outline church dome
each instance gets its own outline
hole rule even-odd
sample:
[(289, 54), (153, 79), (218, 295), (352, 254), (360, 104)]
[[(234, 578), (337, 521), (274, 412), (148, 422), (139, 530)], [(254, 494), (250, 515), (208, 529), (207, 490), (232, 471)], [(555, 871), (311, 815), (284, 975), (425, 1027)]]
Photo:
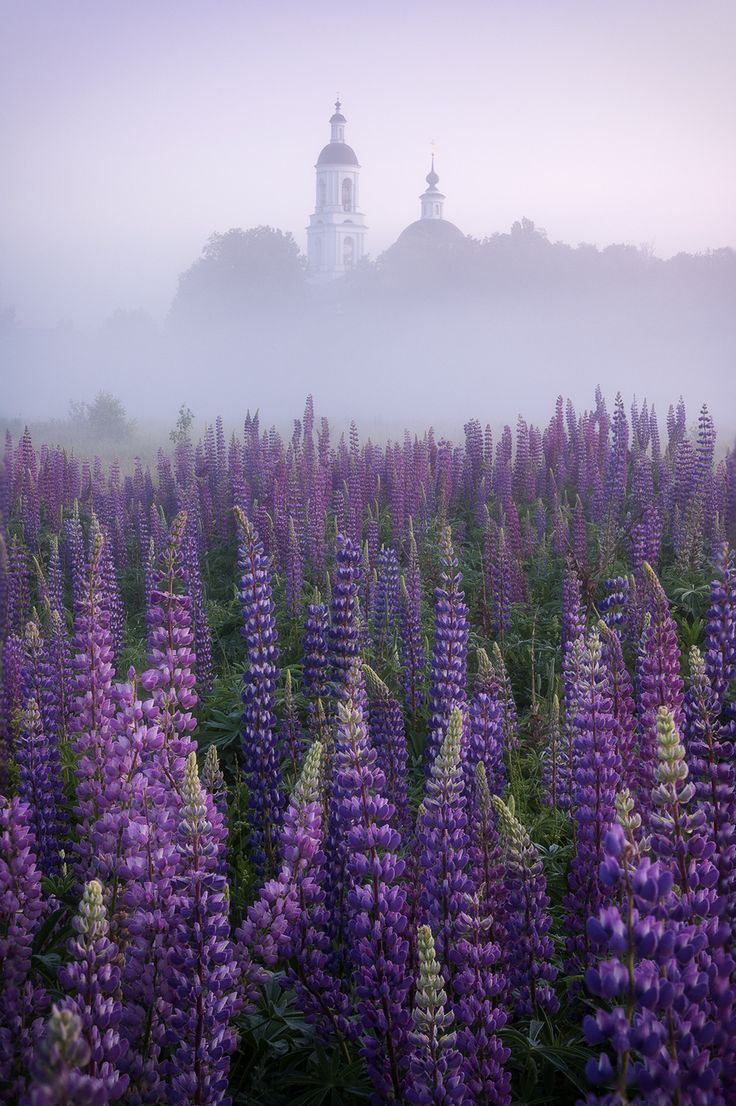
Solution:
[(447, 246), (463, 241), (465, 237), (456, 225), (443, 218), (445, 195), (438, 190), (439, 177), (436, 171), (433, 153), (430, 170), (425, 179), (428, 186), (424, 193), (419, 197), (421, 206), (421, 217), (404, 229), (397, 240), (396, 245), (409, 245), (421, 249), (427, 245), (429, 248)]
[(343, 142), (331, 141), (322, 150), (319, 155), (317, 163), (318, 166), (327, 165), (344, 165), (359, 166), (356, 154), (350, 146)]
[(431, 244), (450, 244), (462, 240), (464, 236), (461, 230), (453, 223), (441, 218), (422, 218), (410, 224), (402, 231), (397, 240), (397, 244), (415, 244), (420, 245), (424, 243)]

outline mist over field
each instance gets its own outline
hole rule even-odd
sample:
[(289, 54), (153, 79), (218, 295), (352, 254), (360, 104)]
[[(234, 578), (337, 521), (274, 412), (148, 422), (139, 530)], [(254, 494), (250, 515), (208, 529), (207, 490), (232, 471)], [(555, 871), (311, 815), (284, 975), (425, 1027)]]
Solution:
[[(733, 118), (733, 6), (715, 3), (696, 13), (689, 4), (622, 4), (598, 13), (579, 3), (464, 4), (445, 21), (437, 4), (375, 5), (367, 21), (350, 4), (339, 17), (320, 2), (309, 16), (297, 6), (224, 3), (213, 20), (198, 4), (31, 6), (6, 1), (0, 79), (8, 108), (0, 118), (6, 165), (0, 220), (0, 418), (10, 423), (67, 419), (70, 403), (90, 403), (100, 390), (117, 396), (140, 429), (169, 425), (184, 402), (202, 424), (220, 414), (232, 426), (257, 407), (267, 422), (287, 426), (309, 391), (324, 414), (381, 433), (433, 424), (443, 432), (457, 432), (471, 412), (496, 425), (524, 414), (541, 420), (561, 392), (586, 408), (598, 383), (607, 395), (646, 398), (662, 410), (682, 393), (692, 410), (708, 401), (730, 436), (736, 404), (736, 285)], [(331, 273), (315, 271), (321, 193), (331, 158), (315, 178), (315, 159), (337, 125), (349, 156), (351, 222), (359, 236)], [(437, 224), (448, 232), (426, 236), (409, 232)], [(431, 153), (439, 176), (428, 187)], [(344, 222), (333, 205), (327, 223)], [(338, 87), (344, 104), (331, 107)]]
[(596, 383), (607, 393), (650, 400), (663, 412), (681, 394), (694, 410), (704, 401), (721, 412), (721, 431), (731, 432), (736, 398), (736, 256), (728, 249), (707, 257), (684, 257), (667, 263), (624, 247), (596, 253), (551, 245), (535, 228), (477, 243), (430, 258), (386, 256), (377, 266), (367, 266), (335, 288), (312, 290), (295, 255), (280, 285), (264, 292), (244, 250), (242, 270), (225, 289), (207, 283), (179, 292), (166, 319), (158, 323), (142, 312), (117, 313), (94, 331), (64, 326), (44, 331), (7, 323), (0, 343), (5, 371), (1, 413), (7, 418), (65, 418), (71, 401), (89, 401), (100, 389), (115, 394), (140, 426), (171, 423), (183, 401), (204, 421), (219, 415), (235, 426), (248, 408), (262, 410), (265, 421), (288, 426), (304, 394), (311, 390), (321, 412), (339, 421), (356, 418), (364, 430), (393, 432), (432, 424), (443, 433), (456, 432), (472, 413), (493, 424), (524, 414), (539, 420), (547, 416), (558, 394), (570, 395), (581, 408), (590, 404)]

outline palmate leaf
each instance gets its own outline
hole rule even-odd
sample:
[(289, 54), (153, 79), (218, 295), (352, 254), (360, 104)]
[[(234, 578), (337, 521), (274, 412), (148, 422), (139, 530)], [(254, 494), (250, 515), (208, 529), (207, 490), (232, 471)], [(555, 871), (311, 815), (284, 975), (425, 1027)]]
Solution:
[[(73, 911), (70, 906), (62, 905), (48, 913), (34, 935), (32, 954), (33, 969), (42, 977), (49, 988), (56, 989), (58, 970), (66, 957), (66, 948), (68, 940), (73, 934), (71, 923)], [(62, 884), (62, 879), (53, 880), (53, 884)], [(50, 880), (43, 883), (51, 883)]]
[(371, 1090), (364, 1063), (358, 1059), (347, 1062), (337, 1047), (328, 1051), (318, 1046), (311, 1055), (307, 1071), (289, 1074), (282, 1082), (284, 1087), (295, 1086), (305, 1088), (289, 1100), (293, 1106), (348, 1106), (370, 1098)]
[(211, 711), (206, 723), (201, 727), (199, 745), (203, 752), (211, 745), (215, 745), (220, 750), (225, 749), (240, 740), (242, 725), (241, 720), (242, 708), (235, 706), (229, 712), (215, 708)]
[(591, 1054), (582, 1041), (576, 1028), (569, 1023), (564, 1023), (563, 1035), (557, 1027), (560, 1021), (559, 1016), (554, 1025), (548, 1020), (531, 1019), (527, 1031), (510, 1025), (500, 1031), (500, 1036), (511, 1051), (511, 1067), (519, 1069), (520, 1077), (513, 1081), (517, 1092), (515, 1101), (529, 1105), (553, 1101), (560, 1106), (567, 1102), (574, 1103), (580, 1095), (584, 1095), (590, 1090), (584, 1075), (584, 1068)]
[(312, 1049), (315, 1040), (313, 1028), (306, 1021), (301, 1013), (293, 1004), (293, 994), (281, 986), (280, 975), (274, 974), (262, 985), (262, 997), (257, 1009), (244, 1015), (239, 1019), (242, 1045), (257, 1052), (261, 1051), (282, 1054), (290, 1048)]

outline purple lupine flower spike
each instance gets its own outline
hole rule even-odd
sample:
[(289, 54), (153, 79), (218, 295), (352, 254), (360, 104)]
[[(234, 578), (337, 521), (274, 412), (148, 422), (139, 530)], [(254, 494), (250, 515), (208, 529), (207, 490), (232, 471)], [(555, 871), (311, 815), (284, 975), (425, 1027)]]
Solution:
[(480, 895), (476, 893), (467, 897), (466, 903), (458, 919), (458, 935), (453, 951), (454, 972), (452, 982), (458, 1048), (464, 1059), (464, 1078), (473, 1101), (491, 1103), (495, 1106), (508, 1106), (510, 1099), (510, 1074), (503, 1069), (511, 1051), (502, 1045), (497, 1033), (506, 1024), (507, 1016), (497, 1004), (505, 989), (505, 977), (499, 969), (500, 948), (491, 938), (492, 919), (483, 909)]
[(714, 692), (721, 703), (731, 682), (736, 675), (736, 560), (734, 554), (724, 542), (719, 549), (716, 560), (717, 575), (711, 584), (710, 604), (705, 635), (705, 669)]
[(28, 805), (32, 815), (39, 867), (47, 875), (57, 874), (61, 867), (60, 851), (62, 847), (65, 820), (63, 814), (63, 790), (58, 752), (45, 732), (36, 700), (32, 698), (27, 702), (23, 715), (16, 750), (16, 761), (18, 768), (18, 794)]
[(212, 804), (200, 783), (195, 753), (191, 752), (187, 760), (182, 792), (181, 818), (177, 848), (181, 858), (181, 874), (173, 883), (177, 897), (169, 960), (172, 1007), (169, 1023), (170, 1062), (170, 1100), (177, 1103), (196, 1102), (206, 1106), (216, 1106), (228, 1102), (229, 1057), (235, 1046), (235, 1035), (230, 1023), (238, 1009), (236, 958), (230, 936), (226, 882), (219, 870), (218, 843), (213, 837)]
[(327, 640), (329, 624), (329, 614), (327, 605), (322, 602), (319, 591), (315, 590), (312, 601), (307, 607), (303, 644), (303, 689), (308, 698), (308, 719), (310, 731), (315, 738), (322, 738), (326, 737), (325, 712), (329, 694)]
[(414, 1010), (414, 1029), (409, 1036), (414, 1047), (411, 1058), (411, 1077), (407, 1088), (405, 1101), (415, 1106), (439, 1106), (443, 1104), (456, 1104), (464, 1106), (469, 1100), (464, 1078), (463, 1056), (456, 1045), (457, 1034), (450, 1029), (454, 1019), (444, 987), (443, 977), (435, 952), (435, 945), (431, 928), (426, 924), (418, 928), (417, 936), (419, 963), (419, 977), (417, 981)]
[(187, 512), (180, 512), (172, 523), (167, 542), (155, 570), (147, 617), (149, 632), (149, 668), (140, 675), (140, 684), (152, 696), (143, 704), (150, 722), (156, 724), (164, 735), (164, 748), (154, 767), (160, 783), (168, 793), (174, 824), (179, 803), (178, 797), (188, 754), (197, 747), (192, 735), (197, 724), (193, 712), (197, 704), (191, 604), (191, 597), (186, 589), (187, 582), (183, 554), (183, 544), (187, 521)]
[(75, 631), (73, 641), (75, 680), (70, 727), (73, 735), (73, 748), (77, 759), (76, 774), (77, 780), (75, 812), (79, 829), (76, 847), (80, 878), (90, 871), (94, 852), (92, 829), (106, 808), (104, 769), (111, 742), (111, 720), (115, 710), (112, 697), (113, 665), (113, 650), (109, 612), (103, 605), (101, 567), (103, 536), (98, 532), (92, 552), (87, 585), (75, 612)]
[(506, 904), (508, 932), (514, 935), (509, 952), (509, 984), (515, 1010), (521, 1014), (536, 1014), (540, 1011), (555, 1012), (559, 1009), (559, 1002), (551, 986), (557, 976), (557, 970), (552, 963), (553, 943), (549, 933), (551, 921), (546, 883), (541, 861), (526, 829), (515, 815), (512, 802), (506, 804), (497, 796), (492, 796), (492, 801), (498, 815), (506, 866)]
[(108, 1090), (104, 1079), (87, 1074), (93, 1052), (83, 1033), (83, 1024), (81, 1016), (69, 1008), (54, 1006), (46, 1028), (45, 1037), (38, 1047), (32, 1067), (32, 1080), (28, 1097), (28, 1106), (106, 1106), (110, 1101)]
[(497, 815), (493, 804), (484, 764), (480, 761), (476, 766), (473, 784), (473, 819), (470, 826), (470, 853), (472, 876), (475, 892), (479, 897), (481, 917), (490, 919), (489, 937), (499, 950), (499, 964), (505, 966), (507, 958), (507, 920), (505, 904), (504, 865), (499, 833)]
[(585, 1017), (583, 1027), (588, 1045), (606, 1050), (587, 1063), (587, 1079), (605, 1092), (593, 1102), (641, 1101), (675, 1101), (675, 1092), (681, 1102), (704, 1102), (726, 1106), (720, 1085), (720, 1065), (708, 1052), (714, 1033), (701, 1003), (708, 992), (707, 975), (700, 970), (699, 962), (708, 940), (701, 928), (669, 916), (668, 905), (673, 899), (673, 875), (661, 864), (639, 856), (621, 824), (615, 823), (606, 836), (602, 877), (611, 890), (611, 898), (621, 904), (609, 906), (588, 921), (588, 941), (599, 950), (598, 962), (585, 973), (586, 986), (601, 1004), (594, 1015)]
[[(191, 601), (191, 608), (194, 638), (194, 651), (196, 659), (196, 670), (197, 686), (201, 696), (210, 694), (214, 684), (214, 674), (212, 652), (212, 638), (207, 610), (205, 590), (202, 579), (199, 538), (195, 528), (194, 513), (188, 514), (189, 521), (182, 546), (183, 560), (183, 569), (182, 576), (186, 580)], [(150, 590), (147, 592), (147, 605), (150, 605)]]
[(478, 669), (474, 691), (469, 708), (469, 734), (464, 758), (465, 788), (466, 795), (472, 795), (474, 767), (483, 762), (489, 787), (495, 793), (501, 794), (505, 788), (506, 778), (504, 759), (505, 734), (504, 727), (504, 707), (498, 695), (498, 686), (490, 660), (484, 649), (478, 649)]
[(441, 548), (442, 565), (441, 585), (435, 589), (436, 623), (432, 657), (432, 667), (429, 697), (429, 715), (427, 735), (427, 764), (430, 768), (443, 741), (451, 711), (456, 704), (464, 703), (466, 696), (468, 625), (468, 611), (461, 585), (462, 578), (452, 544), (451, 532), (448, 526), (442, 533)]
[(652, 568), (646, 563), (644, 567), (651, 597), (650, 619), (643, 632), (637, 669), (639, 721), (639, 742), (637, 794), (638, 805), (645, 820), (651, 808), (651, 795), (653, 790), (657, 759), (657, 711), (662, 705), (672, 711), (678, 728), (682, 725), (683, 683), (680, 673), (680, 653), (677, 640), (677, 629), (664, 591)]
[(469, 873), (469, 846), (467, 828), (468, 822), (461, 755), (461, 745), (464, 721), (461, 709), (456, 707), (451, 711), (444, 740), (430, 770), (425, 797), (418, 814), (416, 834), (420, 850), (420, 909), (422, 917), (431, 927), (437, 938), (440, 961), (449, 978), (451, 971), (451, 958), (457, 920), (466, 895), (473, 889)]
[(345, 699), (352, 684), (354, 671), (358, 665), (361, 651), (361, 638), (359, 626), (358, 596), (361, 558), (359, 547), (348, 537), (338, 534), (336, 544), (335, 567), (332, 579), (332, 591), (330, 623), (328, 634), (329, 656), (332, 671), (333, 693), (337, 700)]
[(212, 745), (207, 749), (201, 775), (201, 784), (211, 798), (221, 820), (222, 830), (222, 839), (218, 853), (218, 870), (223, 876), (227, 876), (228, 870), (228, 852), (226, 844), (228, 825), (228, 812), (227, 787), (224, 775), (220, 767), (216, 745)]
[(280, 963), (288, 963), (284, 984), (294, 987), (297, 1003), (323, 1040), (349, 1038), (355, 1034), (349, 1019), (350, 1002), (338, 978), (331, 972), (328, 930), (329, 915), (325, 904), (323, 839), (324, 835), (323, 795), (325, 784), (325, 748), (320, 741), (314, 741), (305, 757), (300, 776), (291, 795), (282, 826), (280, 843), (281, 867), (277, 878), (266, 882), (236, 936), (239, 945), (247, 948), (256, 963), (272, 967)]
[(70, 961), (60, 969), (60, 982), (67, 995), (61, 1007), (78, 1016), (82, 1024), (81, 1033), (90, 1051), (87, 1075), (102, 1081), (108, 1101), (117, 1101), (125, 1092), (129, 1079), (119, 1071), (127, 1045), (120, 1033), (122, 1006), (120, 998), (120, 975), (118, 947), (109, 939), (109, 928), (102, 887), (96, 879), (86, 884), (78, 911), (73, 923), (76, 936), (69, 940)]
[(243, 632), (247, 645), (247, 665), (243, 679), (243, 755), (248, 785), (254, 861), (260, 871), (272, 871), (275, 863), (282, 804), (281, 779), (278, 755), (275, 710), (275, 694), (278, 675), (278, 638), (275, 621), (269, 561), (254, 527), (240, 509), (236, 507), (235, 512), (240, 534), (241, 604), (243, 615)]
[(418, 711), (424, 700), (425, 662), (425, 651), (421, 619), (421, 601), (422, 597), (421, 580), (418, 553), (412, 525), (410, 519), (409, 536), (409, 561), (406, 576), (400, 578), (399, 613), (399, 626), (401, 646), (401, 659), (405, 704), (415, 725)]
[(568, 808), (570, 801), (570, 764), (569, 749), (563, 739), (560, 723), (560, 706), (558, 696), (554, 695), (550, 706), (549, 721), (549, 734), (547, 743), (542, 755), (542, 801), (555, 810)]
[(506, 752), (513, 752), (517, 750), (519, 742), (518, 731), (518, 715), (512, 687), (502, 652), (496, 641), (492, 649), (491, 666), (493, 674), (490, 686), (493, 694), (498, 700), (501, 706), (503, 725), (503, 747)]
[(32, 974), (33, 939), (44, 909), (41, 888), (41, 872), (36, 863), (35, 842), (31, 827), (32, 813), (27, 804), (17, 797), (9, 800), (0, 794), (0, 965), (0, 1080), (10, 1096), (7, 1101), (18, 1101), (26, 1086), (28, 1069), (35, 1037), (34, 1027), (36, 1020), (48, 1007), (48, 998), (44, 988), (34, 982)]
[(407, 748), (403, 714), (400, 703), (391, 695), (387, 686), (369, 666), (364, 663), (363, 670), (365, 675), (369, 700), (368, 725), (371, 742), (378, 755), (378, 763), (386, 779), (386, 797), (394, 806), (397, 825), (404, 839), (408, 840), (411, 827), (411, 819), (409, 810)]
[(572, 777), (573, 811), (576, 829), (575, 848), (568, 879), (568, 893), (565, 898), (567, 941), (570, 971), (584, 970), (588, 963), (587, 918), (599, 911), (606, 901), (607, 892), (598, 875), (603, 858), (603, 839), (615, 816), (615, 797), (621, 781), (621, 763), (616, 744), (617, 733), (610, 695), (610, 675), (603, 661), (600, 638), (594, 631), (589, 638), (583, 658), (581, 677), (575, 700)]
[(690, 652), (690, 686), (686, 694), (685, 709), (688, 762), (698, 808), (702, 813), (704, 821), (703, 832), (716, 848), (713, 859), (718, 871), (718, 890), (725, 904), (725, 917), (736, 925), (736, 764), (733, 753), (736, 736), (736, 720), (721, 722), (718, 697), (711, 687), (704, 660), (694, 645)]
[(616, 744), (621, 766), (622, 777), (632, 789), (635, 785), (634, 765), (635, 761), (636, 723), (635, 697), (633, 685), (625, 661), (621, 641), (618, 634), (601, 621), (599, 625), (602, 644), (602, 659), (608, 669), (612, 711), (616, 724)]
[(393, 548), (384, 546), (378, 555), (376, 588), (373, 601), (372, 614), (372, 631), (374, 646), (379, 656), (388, 657), (395, 643), (398, 616), (399, 602), (399, 573), (396, 553)]
[(370, 745), (363, 718), (360, 690), (353, 685), (348, 698), (338, 704), (338, 733), (334, 756), (334, 769), (338, 790), (338, 812), (345, 835), (347, 856), (345, 861), (347, 930), (360, 1025), (360, 1045), (379, 1101), (399, 1104), (404, 1098), (408, 1059), (408, 1023), (407, 999), (412, 983), (407, 970), (409, 953), (407, 892), (402, 880), (405, 864), (397, 855), (401, 842), (399, 833), (392, 827), (394, 808), (384, 796), (385, 778), (377, 762), (377, 753)]

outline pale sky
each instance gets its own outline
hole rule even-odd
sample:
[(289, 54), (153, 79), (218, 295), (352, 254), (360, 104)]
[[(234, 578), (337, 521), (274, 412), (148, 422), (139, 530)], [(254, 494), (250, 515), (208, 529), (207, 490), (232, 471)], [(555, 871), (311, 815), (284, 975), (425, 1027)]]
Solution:
[(514, 219), (529, 216), (556, 241), (650, 244), (659, 256), (736, 244), (736, 4), (731, 0), (535, 0), (362, 0), (291, 0), (0, 0), (0, 306), (14, 304), (22, 324), (47, 326), (65, 317), (82, 326), (97, 325), (116, 308), (144, 308), (160, 320), (169, 306), (179, 273), (193, 262), (211, 232), (266, 223), (293, 232), (301, 248), (313, 199), (314, 161), (329, 136), (328, 120), (338, 90), (348, 122), (347, 138), (361, 162), (361, 204), (369, 225), (368, 248), (374, 258), (416, 217), (433, 140), (448, 218), (475, 237), (507, 230)]

